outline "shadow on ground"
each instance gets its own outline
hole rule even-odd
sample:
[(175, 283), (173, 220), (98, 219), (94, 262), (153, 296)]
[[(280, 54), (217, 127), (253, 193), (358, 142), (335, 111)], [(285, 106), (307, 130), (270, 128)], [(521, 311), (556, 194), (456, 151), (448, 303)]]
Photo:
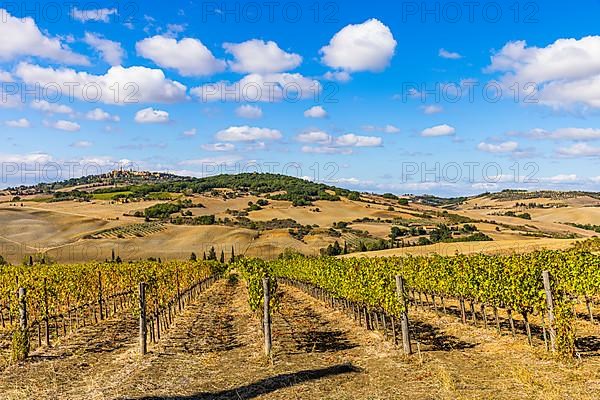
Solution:
[(475, 347), (477, 345), (472, 343), (461, 341), (457, 337), (443, 333), (440, 329), (433, 326), (427, 323), (413, 320), (411, 323), (411, 334), (414, 339), (418, 340), (420, 344), (429, 347), (424, 350), (439, 351), (448, 351), (460, 349), (466, 349)]
[(303, 332), (298, 338), (297, 349), (304, 352), (333, 352), (347, 350), (357, 347), (357, 345), (352, 343), (346, 336), (345, 333), (339, 330), (323, 330), (317, 331)]
[(600, 337), (596, 336), (586, 336), (584, 337), (580, 337), (576, 339), (576, 348), (578, 353), (583, 357), (600, 357)]
[(334, 352), (348, 350), (358, 346), (350, 340), (344, 331), (334, 328), (327, 322), (314, 310), (309, 307), (297, 307), (289, 316), (280, 311), (276, 315), (284, 321), (292, 340), (293, 350), (289, 348), (285, 349), (287, 354), (315, 353)]
[[(113, 353), (126, 347), (133, 343), (131, 334), (136, 331), (137, 325), (137, 321), (133, 318), (127, 318), (123, 319), (113, 317), (95, 325), (90, 325), (81, 328), (68, 336), (61, 337), (59, 341), (53, 337), (52, 343), (54, 347), (41, 346), (32, 353), (28, 360), (33, 363), (51, 360), (61, 360), (69, 358), (76, 354), (80, 355), (87, 354), (98, 354)], [(57, 354), (52, 354), (52, 352), (57, 352)]]
[[(205, 392), (187, 396), (155, 396), (135, 398), (135, 400), (200, 400), (250, 399), (282, 389), (306, 382), (333, 376), (351, 373), (359, 373), (361, 370), (351, 364), (342, 364), (320, 369), (298, 371), (294, 373), (282, 374), (255, 382), (251, 384), (219, 392)], [(133, 397), (128, 400), (134, 400)]]

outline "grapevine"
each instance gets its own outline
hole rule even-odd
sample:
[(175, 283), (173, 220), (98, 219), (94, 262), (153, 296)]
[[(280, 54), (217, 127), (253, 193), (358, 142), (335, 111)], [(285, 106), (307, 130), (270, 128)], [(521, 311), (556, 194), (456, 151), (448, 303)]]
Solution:
[[(270, 278), (274, 276), (272, 265), (260, 259), (247, 259), (243, 258), (238, 260), (232, 267), (239, 271), (243, 279), (247, 282), (248, 290), (248, 301), (252, 311), (257, 312), (262, 309), (264, 302), (264, 293), (262, 281), (264, 277)], [(270, 310), (276, 309), (278, 302), (277, 281), (274, 279), (270, 279)]]
[(293, 256), (271, 262), (271, 272), (278, 276), (316, 285), (337, 297), (362, 304), (372, 310), (381, 310), (397, 316), (403, 310), (404, 304), (398, 300), (394, 283), (396, 275), (401, 275), (409, 288), (420, 292), (466, 300), (517, 311), (527, 319), (528, 315), (547, 312), (546, 299), (541, 275), (544, 269), (551, 273), (557, 311), (555, 321), (559, 351), (563, 354), (574, 353), (574, 334), (571, 327), (574, 316), (568, 310), (572, 309), (571, 298), (580, 296), (593, 297), (600, 295), (600, 256), (589, 252), (574, 250), (561, 252), (542, 250), (525, 254), (495, 255), (460, 255), (449, 257), (436, 255), (381, 258), (354, 258), (340, 259), (328, 257), (316, 258)]
[[(21, 287), (26, 289), (28, 321), (30, 327), (39, 326), (49, 320), (54, 320), (54, 327), (58, 329), (58, 320), (64, 321), (67, 316), (84, 317), (92, 311), (96, 319), (96, 309), (102, 308), (107, 309), (109, 301), (118, 299), (126, 298), (132, 312), (137, 313), (138, 298), (137, 289), (140, 282), (146, 282), (146, 303), (150, 309), (164, 309), (182, 291), (211, 276), (220, 274), (223, 268), (220, 263), (212, 261), (173, 261), (163, 263), (148, 261), (125, 263), (106, 263), (27, 265), (8, 265), (0, 266), (0, 305), (7, 304), (9, 320), (14, 323), (4, 326), (4, 337), (16, 328), (15, 324), (18, 319), (17, 289)], [(23, 341), (14, 336), (14, 341)]]

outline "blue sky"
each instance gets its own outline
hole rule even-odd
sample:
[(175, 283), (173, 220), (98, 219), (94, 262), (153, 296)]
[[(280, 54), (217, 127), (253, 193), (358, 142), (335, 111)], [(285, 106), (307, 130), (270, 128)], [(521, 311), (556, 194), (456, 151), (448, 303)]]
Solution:
[(581, 1), (574, 5), (526, 1), (477, 2), (395, 2), (375, 0), (368, 3), (354, 1), (212, 2), (0, 2), (0, 116), (2, 187), (110, 169), (119, 165), (199, 176), (219, 172), (259, 171), (285, 173), (368, 191), (448, 195), (468, 194), (512, 188), (536, 188), (600, 190), (600, 173), (597, 169), (600, 152), (600, 56), (599, 1)]

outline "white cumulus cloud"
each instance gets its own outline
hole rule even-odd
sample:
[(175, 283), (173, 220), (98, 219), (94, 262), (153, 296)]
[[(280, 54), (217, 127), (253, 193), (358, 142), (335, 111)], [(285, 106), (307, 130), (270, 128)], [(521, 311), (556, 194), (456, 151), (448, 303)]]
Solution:
[(74, 7), (71, 12), (71, 16), (76, 20), (84, 23), (90, 21), (94, 22), (98, 22), (109, 23), (111, 15), (118, 15), (118, 12), (116, 8), (109, 8), (89, 9), (85, 10)]
[(0, 23), (0, 61), (11, 61), (22, 56), (31, 56), (38, 57), (62, 63), (76, 65), (89, 65), (89, 60), (85, 56), (74, 53), (69, 47), (65, 45), (57, 38), (52, 38), (42, 33), (33, 19), (29, 17), (21, 18), (17, 18), (13, 16), (5, 9), (0, 9), (1, 20)]
[[(167, 103), (181, 101), (186, 98), (186, 86), (178, 82), (166, 79), (163, 70), (136, 66), (125, 68), (121, 66), (113, 66), (103, 75), (95, 75), (84, 72), (79, 72), (69, 68), (61, 68), (43, 67), (21, 61), (16, 68), (15, 75), (28, 84), (45, 86), (51, 84), (59, 84), (63, 93), (73, 93), (78, 99), (89, 101), (91, 97), (95, 100), (108, 104), (157, 103)], [(100, 94), (99, 98), (95, 99), (96, 93)], [(87, 93), (82, 88), (88, 87)], [(97, 92), (92, 88), (98, 87)]]
[(0, 82), (13, 82), (14, 80), (11, 74), (8, 72), (4, 70), (0, 70)]
[(335, 140), (336, 145), (344, 147), (376, 147), (381, 146), (383, 141), (382, 138), (374, 136), (361, 136), (350, 133), (337, 137)]
[(140, 110), (136, 113), (135, 118), (134, 117), (135, 122), (144, 124), (149, 123), (165, 123), (169, 122), (169, 113), (165, 111), (155, 109), (150, 107)]
[(569, 157), (596, 157), (600, 156), (600, 147), (590, 145), (586, 143), (577, 143), (567, 147), (562, 147), (557, 150), (557, 153), (562, 156)]
[(329, 67), (350, 72), (366, 71), (379, 72), (385, 69), (389, 64), (394, 54), (397, 43), (388, 27), (376, 19), (371, 19), (359, 24), (351, 24), (346, 26), (334, 35), (329, 44), (321, 48), (322, 62)]
[(300, 142), (307, 143), (329, 144), (332, 140), (331, 136), (327, 133), (323, 131), (308, 131), (297, 135), (296, 139)]
[(539, 128), (533, 129), (524, 133), (512, 133), (516, 135), (521, 135), (535, 139), (567, 140), (593, 140), (600, 139), (600, 129), (596, 128), (583, 128), (570, 127), (566, 128), (559, 128), (551, 131)]
[(394, 133), (399, 133), (401, 130), (397, 127), (396, 126), (391, 124), (388, 124), (384, 126), (367, 125), (363, 126), (362, 129), (369, 132), (381, 132), (393, 134)]
[(36, 152), (37, 153), (19, 154), (4, 154), (0, 153), (0, 162), (7, 163), (32, 164), (41, 164), (51, 162), (55, 160), (52, 155), (46, 153)]
[(139, 55), (151, 60), (159, 66), (176, 70), (183, 76), (207, 76), (218, 72), (222, 72), (225, 68), (225, 62), (221, 60), (216, 59), (212, 53), (200, 40), (192, 38), (184, 38), (180, 40), (160, 35), (158, 35), (144, 39), (136, 44), (136, 50)]
[(225, 43), (223, 46), (226, 52), (234, 56), (235, 60), (228, 63), (232, 71), (243, 73), (256, 73), (261, 74), (281, 72), (292, 70), (300, 65), (302, 61), (302, 57), (300, 55), (283, 51), (276, 42), (270, 41), (266, 42), (258, 39), (254, 39), (239, 43)]
[(44, 124), (48, 127), (50, 127), (59, 130), (70, 132), (75, 132), (80, 131), (81, 127), (78, 123), (66, 120), (59, 120), (55, 122), (52, 122), (44, 121)]
[(546, 178), (542, 178), (539, 180), (555, 183), (559, 183), (574, 182), (578, 179), (576, 174), (560, 174), (558, 175)]
[(120, 117), (115, 115), (112, 115), (105, 111), (100, 108), (96, 108), (86, 113), (85, 117), (89, 120), (96, 121), (109, 121), (118, 122), (120, 121)]
[(308, 118), (324, 118), (328, 115), (325, 109), (321, 106), (314, 106), (304, 111), (304, 116)]
[(443, 125), (438, 125), (422, 130), (421, 136), (426, 137), (431, 137), (450, 136), (454, 135), (456, 131), (455, 128), (447, 124), (441, 124)]
[(5, 121), (5, 125), (12, 128), (27, 128), (31, 127), (31, 124), (29, 120), (25, 118), (21, 118), (17, 120), (11, 120)]
[(382, 138), (374, 136), (363, 136), (350, 133), (335, 137), (332, 136), (326, 132), (319, 130), (310, 130), (302, 133), (296, 136), (296, 140), (302, 143), (313, 144), (302, 146), (301, 151), (305, 153), (326, 154), (353, 154), (353, 148), (378, 147), (382, 146), (383, 142)]
[(427, 106), (422, 106), (421, 109), (422, 109), (424, 114), (429, 115), (437, 114), (443, 112), (443, 108), (441, 106), (433, 105), (425, 105)]
[(220, 131), (216, 134), (216, 138), (223, 141), (235, 142), (240, 141), (244, 142), (262, 140), (279, 140), (282, 136), (280, 131), (275, 129), (255, 127), (245, 126), (232, 126), (228, 128)]
[(508, 142), (496, 143), (498, 144), (482, 142), (478, 144), (477, 148), (481, 151), (492, 153), (510, 153), (515, 151), (518, 147), (518, 143), (514, 141), (506, 141)]
[(278, 73), (265, 75), (257, 74), (251, 74), (247, 75), (237, 82), (222, 81), (215, 83), (211, 83), (190, 89), (191, 94), (199, 99), (203, 102), (213, 101), (256, 102), (276, 102), (285, 99), (291, 101), (296, 101), (299, 99), (305, 99), (314, 98), (316, 94), (321, 93), (322, 87), (319, 81), (306, 77), (298, 73)]
[(341, 83), (347, 82), (351, 80), (351, 75), (346, 71), (329, 71), (324, 74), (323, 78), (327, 80), (332, 81), (343, 82)]
[(44, 112), (50, 114), (69, 114), (73, 113), (73, 109), (68, 106), (56, 103), (51, 103), (46, 100), (36, 100), (30, 104), (33, 109)]
[(237, 107), (235, 111), (235, 112), (238, 117), (250, 119), (258, 119), (262, 117), (263, 116), (263, 112), (261, 108), (257, 106), (253, 105), (240, 105), (242, 106)]
[[(587, 36), (579, 39), (571, 38), (562, 38), (544, 47), (528, 46), (525, 40), (507, 42), (504, 47), (492, 55), (490, 64), (487, 69), (488, 72), (499, 72), (503, 74), (500, 79), (507, 88), (516, 83), (529, 99), (536, 99), (539, 103), (556, 108), (570, 108), (577, 104), (585, 107), (600, 108), (600, 36)], [(532, 87), (524, 87), (530, 83), (534, 83)]]
[(459, 59), (463, 57), (462, 55), (456, 52), (452, 52), (447, 50), (443, 48), (440, 48), (438, 54), (441, 58), (450, 59)]
[(84, 42), (93, 48), (100, 53), (103, 59), (109, 64), (113, 66), (122, 64), (122, 61), (125, 55), (125, 53), (120, 43), (103, 38), (97, 34), (86, 32), (84, 38)]

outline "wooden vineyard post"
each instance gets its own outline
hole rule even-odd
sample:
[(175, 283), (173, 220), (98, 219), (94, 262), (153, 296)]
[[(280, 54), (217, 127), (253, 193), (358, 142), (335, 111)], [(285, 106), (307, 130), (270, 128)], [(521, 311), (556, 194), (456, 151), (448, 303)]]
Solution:
[(499, 319), (498, 310), (497, 306), (494, 305), (493, 309), (497, 332), (500, 333), (501, 333), (501, 328)]
[(507, 310), (506, 310), (509, 321), (511, 332), (513, 337), (514, 337), (516, 333), (514, 321), (512, 314), (512, 310), (511, 308), (507, 308)]
[(158, 303), (158, 301), (155, 297), (154, 301), (154, 305), (156, 322), (156, 340), (159, 341), (161, 337), (160, 330), (161, 329), (160, 324), (160, 311)]
[(401, 276), (397, 275), (396, 278), (396, 288), (399, 301), (403, 308), (401, 315), (401, 330), (404, 353), (408, 355), (412, 353), (409, 330), (409, 325), (407, 303), (405, 293), (404, 282)]
[(541, 315), (542, 319), (542, 326), (544, 343), (546, 351), (549, 351), (549, 347), (548, 343), (547, 332), (545, 321), (545, 315), (543, 311), (542, 311)]
[(386, 314), (384, 313), (381, 314), (382, 324), (383, 322), (384, 339), (388, 340), (387, 339), (388, 335), (387, 327)]
[(554, 309), (552, 293), (549, 273), (546, 269), (542, 274), (544, 288), (546, 295), (546, 299), (548, 310), (549, 329), (551, 350), (554, 352), (556, 351), (556, 333), (554, 327)]
[(139, 328), (140, 352), (144, 356), (147, 352), (147, 337), (146, 314), (146, 297), (145, 292), (146, 288), (146, 284), (143, 282), (139, 284), (139, 313), (140, 311)]
[(101, 273), (102, 272), (98, 271), (98, 301), (100, 317), (100, 320), (104, 320), (103, 303), (102, 280), (102, 278)]
[(592, 302), (589, 296), (586, 295), (585, 297), (586, 305), (590, 320), (590, 321), (593, 325), (595, 323), (594, 318), (594, 316), (592, 308)]
[(28, 357), (29, 349), (29, 342), (28, 321), (27, 317), (26, 296), (26, 289), (21, 287), (18, 291), (19, 311), (19, 318), (20, 340), (19, 347), (17, 350), (17, 359), (22, 360)]
[(47, 280), (45, 277), (44, 280), (43, 286), (44, 292), (44, 320), (45, 338), (45, 342), (46, 346), (50, 346), (50, 336), (49, 323), (49, 319), (48, 312), (49, 314), (48, 299), (47, 284)]
[(464, 298), (461, 296), (459, 300), (460, 306), (461, 316), (461, 320), (463, 324), (466, 324), (467, 319), (466, 318), (466, 313), (465, 309)]
[(487, 319), (486, 308), (484, 303), (482, 303), (480, 307), (482, 316), (483, 316), (484, 326), (486, 330), (488, 327), (488, 323)]
[(182, 311), (181, 294), (180, 289), (179, 274), (177, 269), (176, 274), (176, 278), (177, 292), (178, 310), (180, 312)]
[(472, 316), (472, 320), (475, 326), (477, 325), (477, 318), (474, 303), (472, 299), (470, 302), (470, 307)]
[(528, 337), (528, 342), (530, 346), (533, 346), (531, 329), (527, 312), (523, 312), (522, 314), (524, 321), (525, 326), (527, 335)]
[(264, 329), (264, 340), (265, 354), (268, 358), (271, 353), (272, 344), (271, 329), (270, 304), (270, 281), (268, 277), (264, 277), (262, 281), (263, 284), (264, 300), (263, 329)]

